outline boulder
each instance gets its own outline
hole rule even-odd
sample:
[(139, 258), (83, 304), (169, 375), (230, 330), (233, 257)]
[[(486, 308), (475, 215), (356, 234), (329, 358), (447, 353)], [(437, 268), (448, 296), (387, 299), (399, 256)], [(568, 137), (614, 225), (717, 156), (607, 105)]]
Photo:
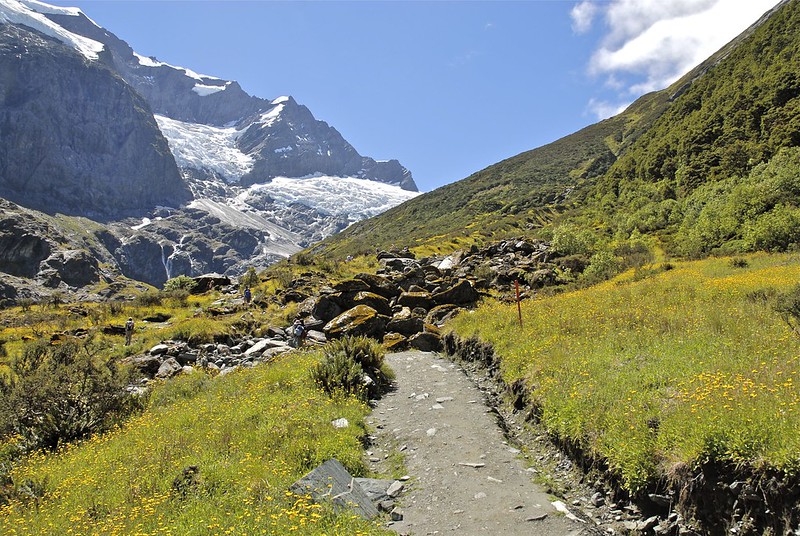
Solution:
[(170, 348), (167, 344), (161, 343), (152, 347), (149, 351), (150, 355), (157, 356), (166, 354)]
[(380, 314), (386, 316), (391, 316), (392, 312), (388, 300), (384, 297), (369, 291), (360, 291), (352, 299), (353, 306), (358, 305), (367, 305), (373, 308)]
[(327, 322), (340, 315), (345, 309), (340, 306), (337, 302), (338, 297), (330, 294), (323, 294), (317, 298), (312, 309), (312, 315), (320, 320)]
[(408, 339), (404, 336), (398, 333), (389, 332), (385, 335), (382, 342), (387, 351), (400, 351), (405, 350), (408, 346)]
[(472, 285), (468, 280), (462, 279), (445, 291), (432, 295), (433, 300), (437, 305), (448, 304), (465, 305), (475, 303), (480, 297), (479, 293), (474, 289)]
[(154, 377), (161, 367), (161, 360), (158, 356), (145, 354), (132, 357), (127, 361), (132, 367), (148, 377)]
[(229, 277), (223, 275), (210, 273), (212, 274), (205, 274), (198, 276), (192, 278), (196, 285), (192, 288), (192, 293), (197, 294), (203, 293), (213, 289), (217, 289), (231, 285), (231, 281)]
[(413, 348), (423, 351), (430, 352), (439, 352), (442, 348), (442, 343), (441, 338), (438, 334), (430, 332), (422, 332), (424, 333), (419, 333), (413, 336), (409, 339), (409, 345)]
[(393, 257), (393, 258), (380, 259), (380, 266), (386, 270), (402, 272), (407, 269), (418, 268), (419, 266), (418, 262), (413, 259)]
[(386, 326), (387, 331), (394, 332), (407, 336), (409, 336), (423, 331), (424, 321), (421, 317), (413, 317), (409, 316), (409, 317), (392, 318)]
[(429, 292), (404, 292), (400, 294), (397, 302), (399, 305), (413, 309), (419, 307), (428, 310), (435, 304)]
[(364, 281), (368, 286), (368, 290), (385, 298), (390, 299), (399, 295), (401, 291), (398, 285), (393, 282), (388, 278), (380, 275), (364, 273), (360, 273), (353, 277)]
[(366, 291), (370, 290), (370, 286), (362, 279), (349, 279), (338, 282), (333, 286), (334, 290), (338, 292), (357, 292)]
[(453, 304), (444, 304), (442, 305), (437, 305), (430, 310), (425, 318), (425, 323), (435, 325), (441, 325), (454, 316), (462, 309), (458, 306)]
[(161, 379), (168, 379), (174, 377), (182, 371), (182, 367), (175, 358), (170, 358), (162, 362), (155, 376), (156, 378)]
[(326, 324), (323, 330), (328, 338), (337, 338), (349, 335), (361, 335), (376, 338), (382, 338), (385, 330), (386, 320), (384, 316), (379, 315), (375, 309), (366, 305), (358, 305), (341, 314)]
[(356, 480), (351, 476), (343, 465), (337, 460), (331, 458), (291, 485), (290, 490), (297, 495), (305, 495), (310, 494), (313, 500), (317, 502), (330, 501), (336, 509), (350, 509), (365, 519), (373, 519), (379, 515), (378, 510)]

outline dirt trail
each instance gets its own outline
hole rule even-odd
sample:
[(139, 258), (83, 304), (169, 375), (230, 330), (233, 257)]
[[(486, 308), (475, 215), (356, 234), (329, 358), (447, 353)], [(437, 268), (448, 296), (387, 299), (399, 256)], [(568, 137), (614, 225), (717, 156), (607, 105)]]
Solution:
[(401, 451), (410, 480), (398, 503), (404, 518), (390, 526), (399, 533), (418, 536), (432, 534), (558, 536), (583, 536), (592, 534), (586, 524), (570, 519), (553, 506), (553, 499), (532, 482), (532, 473), (527, 470), (517, 450), (508, 444), (492, 413), (485, 404), (481, 393), (458, 366), (433, 354), (418, 352), (403, 352), (387, 355), (386, 359), (396, 374), (396, 389), (383, 397), (368, 420), (378, 431), (377, 438), (369, 449), (372, 466), (377, 472), (386, 469), (394, 452)]

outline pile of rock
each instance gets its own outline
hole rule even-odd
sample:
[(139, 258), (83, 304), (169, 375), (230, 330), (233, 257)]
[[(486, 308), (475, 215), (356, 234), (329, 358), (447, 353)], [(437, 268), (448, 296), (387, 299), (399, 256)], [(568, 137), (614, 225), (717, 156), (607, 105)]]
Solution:
[(187, 342), (168, 340), (153, 346), (148, 352), (128, 358), (127, 362), (140, 371), (146, 379), (167, 379), (181, 373), (192, 373), (197, 368), (216, 371), (222, 374), (226, 374), (240, 367), (251, 367), (259, 363), (266, 362), (292, 349), (288, 336), (283, 329), (272, 329), (270, 337), (244, 339), (233, 345), (218, 343), (207, 343), (193, 349)]
[(380, 251), (377, 255), (380, 267), (376, 274), (363, 273), (318, 290), (310, 297), (301, 290), (302, 284), (295, 285), (284, 293), (281, 300), (301, 302), (301, 313), (310, 324), (330, 338), (337, 338), (348, 335), (362, 335), (381, 340), (390, 350), (400, 350), (410, 346), (425, 351), (439, 351), (442, 347), (439, 329), (446, 321), (466, 308), (473, 307), (482, 296), (481, 292), (489, 288), (501, 292), (506, 291), (518, 280), (525, 290), (557, 283), (557, 265), (550, 260), (552, 254), (548, 244), (540, 241), (534, 242), (520, 239), (502, 241), (481, 249), (475, 247), (446, 256), (417, 259), (407, 250)]

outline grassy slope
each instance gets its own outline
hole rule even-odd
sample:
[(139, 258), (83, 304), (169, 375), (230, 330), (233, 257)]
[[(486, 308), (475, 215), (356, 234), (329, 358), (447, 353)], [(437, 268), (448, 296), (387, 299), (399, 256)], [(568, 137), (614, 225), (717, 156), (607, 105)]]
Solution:
[[(307, 371), (317, 357), (308, 354), (285, 357), (276, 363), (212, 379), (200, 373), (175, 380), (156, 389), (148, 410), (119, 429), (53, 454), (31, 456), (11, 473), (16, 482), (29, 481), (44, 490), (44, 498), (26, 504), (15, 502), (0, 509), (0, 533), (9, 535), (72, 534), (369, 534), (385, 534), (378, 526), (345, 513), (338, 514), (287, 493), (289, 484), (329, 457), (339, 459), (354, 475), (365, 475), (361, 437), (365, 432), (362, 422), (369, 408), (352, 398), (332, 400), (313, 385)], [(188, 465), (199, 467), (198, 484), (183, 495), (172, 490), (174, 481)], [(335, 429), (330, 422), (345, 416), (353, 425), (344, 429)]]
[(715, 460), (762, 469), (800, 470), (800, 439), (795, 432), (800, 426), (798, 379), (800, 342), (770, 306), (769, 297), (793, 287), (800, 278), (800, 256), (760, 254), (748, 257), (748, 268), (736, 268), (729, 258), (680, 263), (675, 268), (638, 280), (629, 273), (593, 288), (523, 303), (524, 327), (519, 329), (515, 306), (495, 304), (456, 318), (451, 327), (462, 336), (475, 336), (493, 343), (502, 360), (501, 371), (508, 384), (522, 378), (539, 408), (543, 425), (558, 437), (576, 444), (607, 463), (629, 490), (635, 491), (684, 467)]

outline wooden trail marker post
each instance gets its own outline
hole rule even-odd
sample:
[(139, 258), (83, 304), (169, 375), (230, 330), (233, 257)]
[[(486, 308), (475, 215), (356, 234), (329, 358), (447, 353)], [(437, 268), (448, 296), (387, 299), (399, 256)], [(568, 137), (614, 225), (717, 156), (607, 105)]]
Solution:
[(521, 329), (523, 324), (522, 319), (520, 299), (520, 291), (519, 284), (518, 280), (515, 280), (516, 300), (518, 312), (519, 325)]

